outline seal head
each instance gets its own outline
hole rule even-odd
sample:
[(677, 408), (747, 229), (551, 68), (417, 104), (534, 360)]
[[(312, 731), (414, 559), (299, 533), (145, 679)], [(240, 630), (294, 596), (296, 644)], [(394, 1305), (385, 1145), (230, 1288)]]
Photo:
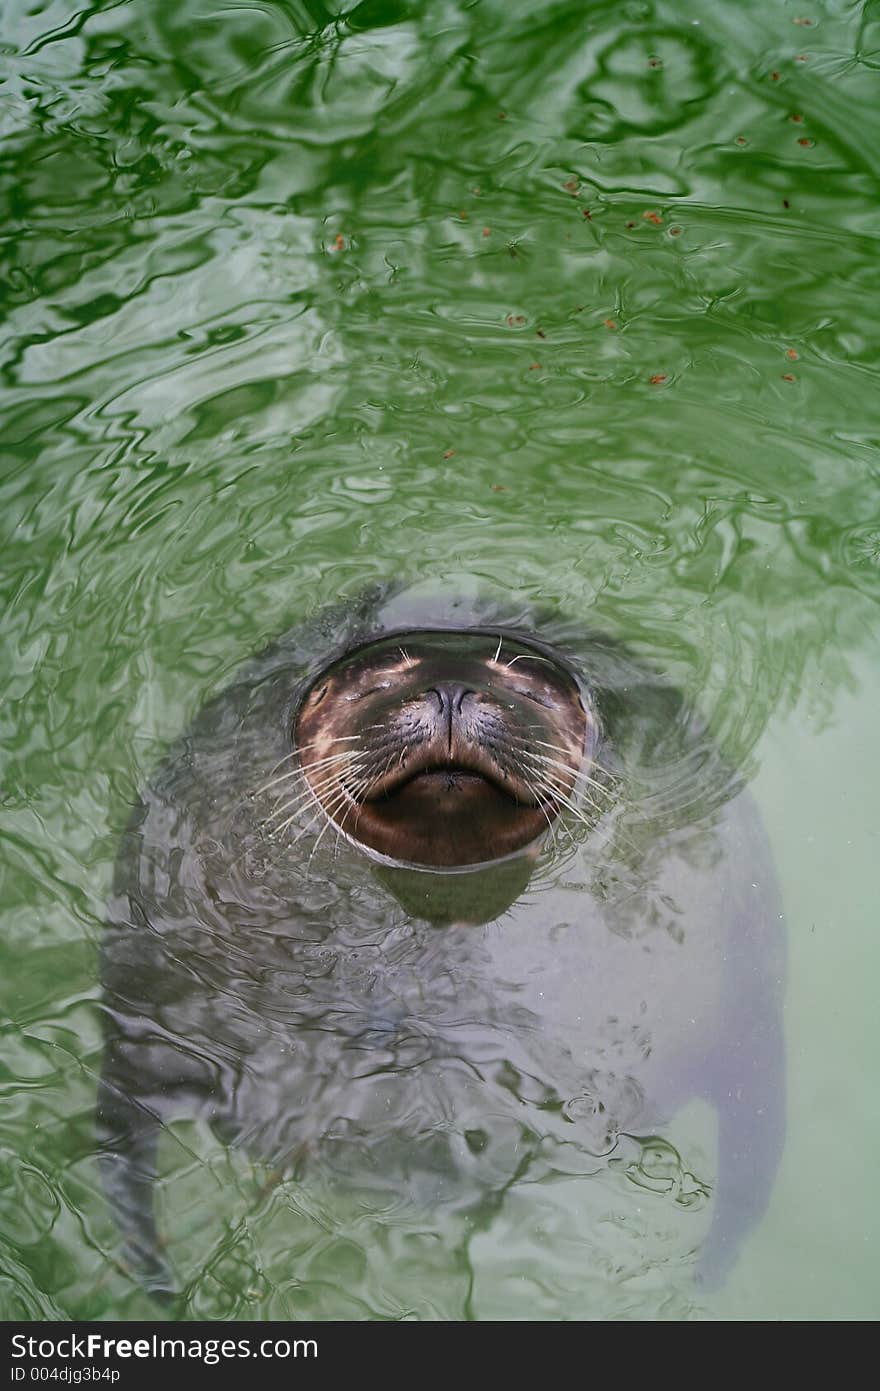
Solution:
[(320, 673), (305, 694), (294, 720), (294, 740), (310, 792), (336, 826), (352, 841), (388, 860), (433, 869), (463, 868), (499, 860), (535, 844), (573, 797), (578, 776), (595, 749), (598, 726), (585, 692), (557, 656), (509, 635), (488, 632), (423, 630), (399, 633), (357, 648)]

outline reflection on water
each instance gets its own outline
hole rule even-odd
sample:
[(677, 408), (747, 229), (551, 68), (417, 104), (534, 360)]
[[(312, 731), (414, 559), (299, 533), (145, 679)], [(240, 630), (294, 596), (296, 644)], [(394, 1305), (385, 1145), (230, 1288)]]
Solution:
[[(482, 1316), (524, 1312), (523, 1279), (544, 1314), (667, 1316), (687, 1310), (865, 1315), (871, 1280), (861, 1236), (808, 1287), (794, 1216), (821, 1205), (818, 1129), (797, 1122), (812, 1106), (808, 1067), (822, 1066), (824, 1126), (851, 1134), (856, 1153), (877, 1143), (859, 1101), (869, 1084), (858, 1048), (827, 1042), (836, 1031), (819, 1007), (840, 960), (860, 960), (841, 1013), (861, 1018), (869, 854), (850, 861), (846, 842), (878, 823), (862, 787), (857, 818), (834, 811), (832, 774), (854, 727), (873, 737), (872, 644), (880, 579), (875, 273), (880, 119), (873, 96), (880, 36), (873, 6), (635, 4), (275, 3), (219, 11), (149, 2), (90, 7), (6, 4), (0, 33), (4, 308), (2, 475), (5, 700), (2, 711), (4, 1105), (0, 1304), (7, 1315), (105, 1317), (150, 1309), (111, 1259), (117, 1240), (97, 1184), (92, 1120), (100, 1042), (96, 956), (119, 836), (138, 793), (170, 742), (243, 659), (304, 614), (378, 579), (477, 573), (624, 637), (695, 700), (735, 764), (773, 772), (766, 794), (792, 917), (792, 1104), (789, 1163), (765, 1229), (715, 1305), (684, 1283), (639, 1280), (640, 1219), (608, 1238), (609, 1184), (652, 1193), (667, 1160), (627, 1154), (597, 1177), (514, 1191), (470, 1243)], [(208, 1132), (179, 1121), (163, 1163), (182, 1252), (209, 1263), (190, 1272), (192, 1313), (369, 1315), (399, 1310), (355, 1299), (391, 1268), (427, 1292), (463, 1277), (429, 1236), (372, 1223), (315, 1186), (269, 1185)], [(834, 1230), (863, 1233), (872, 1207), (867, 1175), (836, 1200)], [(810, 917), (822, 896), (816, 848), (846, 867), (827, 934)], [(685, 1116), (710, 1169), (715, 1137), (705, 1115)], [(836, 1078), (856, 1067), (862, 1084), (835, 1113)]]

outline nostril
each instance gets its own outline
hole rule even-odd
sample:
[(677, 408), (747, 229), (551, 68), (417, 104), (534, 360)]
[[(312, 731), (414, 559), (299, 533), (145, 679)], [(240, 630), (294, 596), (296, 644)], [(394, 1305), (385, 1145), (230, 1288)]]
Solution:
[(456, 683), (443, 683), (429, 689), (425, 694), (434, 696), (438, 702), (440, 713), (449, 715), (459, 713), (465, 698), (474, 693), (472, 689)]

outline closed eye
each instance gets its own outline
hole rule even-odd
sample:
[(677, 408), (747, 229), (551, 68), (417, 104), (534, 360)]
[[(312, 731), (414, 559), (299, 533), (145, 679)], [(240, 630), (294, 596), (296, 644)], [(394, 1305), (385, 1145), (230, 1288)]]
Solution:
[(386, 681), (377, 684), (365, 690), (356, 692), (346, 698), (351, 701), (358, 701), (372, 694), (386, 690), (391, 687), (391, 681)]
[(553, 708), (552, 703), (546, 699), (539, 696), (533, 692), (528, 690), (518, 690), (518, 694), (546, 708)]

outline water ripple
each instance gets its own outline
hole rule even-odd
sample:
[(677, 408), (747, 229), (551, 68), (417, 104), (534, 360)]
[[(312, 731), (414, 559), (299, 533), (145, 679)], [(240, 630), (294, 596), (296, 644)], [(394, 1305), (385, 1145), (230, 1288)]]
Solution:
[[(112, 1263), (113, 1237), (89, 1152), (98, 1042), (96, 949), (119, 829), (160, 752), (245, 657), (298, 617), (376, 580), (474, 573), (549, 600), (628, 641), (696, 700), (731, 758), (754, 771), (769, 724), (796, 708), (828, 723), (876, 629), (880, 582), (876, 253), (880, 234), (875, 22), (871, 6), (818, 7), (809, 26), (776, 0), (717, 6), (369, 0), (354, 7), (269, 3), (208, 13), (192, 0), (5, 6), (2, 24), (2, 413), (3, 766), (0, 782), (5, 1060), (2, 1304), (7, 1318), (150, 1316), (151, 1307)], [(187, 1274), (195, 1316), (338, 1317), (581, 1316), (695, 1317), (706, 1311), (667, 1270), (697, 1221), (658, 1190), (698, 1196), (702, 1179), (669, 1154), (630, 1153), (618, 1168), (518, 1191), (464, 1248), (461, 1231), (424, 1231), (411, 1215), (367, 1218), (315, 1184), (267, 1186), (209, 1135), (182, 1131), (165, 1159), (184, 1263), (211, 1220), (212, 1256)]]

